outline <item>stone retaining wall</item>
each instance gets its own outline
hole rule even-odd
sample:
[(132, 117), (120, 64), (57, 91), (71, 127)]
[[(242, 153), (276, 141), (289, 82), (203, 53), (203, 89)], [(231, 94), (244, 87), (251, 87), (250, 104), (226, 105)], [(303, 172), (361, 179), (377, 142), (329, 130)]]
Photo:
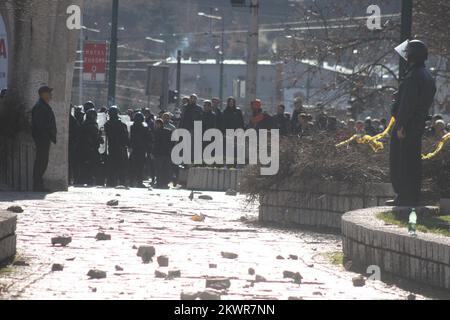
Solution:
[(187, 188), (193, 190), (216, 191), (226, 191), (230, 189), (238, 191), (240, 183), (241, 175), (241, 170), (237, 169), (209, 168), (210, 167), (194, 167), (189, 169), (187, 183)]
[(349, 184), (350, 183), (319, 181), (305, 181), (301, 182), (296, 179), (290, 179), (274, 187), (268, 192), (260, 197), (260, 205), (259, 220), (264, 223), (270, 223), (281, 224), (287, 226), (308, 226), (322, 228), (330, 228), (338, 231), (341, 227), (341, 216), (346, 212), (357, 209), (384, 205), (386, 200), (391, 199), (394, 193), (390, 184), (384, 183)]
[(0, 137), (0, 190), (7, 190), (28, 191), (33, 189), (33, 183), (32, 178), (35, 155), (35, 148), (33, 142), (28, 141), (24, 138), (15, 137), (14, 139), (10, 138)]
[(434, 286), (450, 290), (450, 237), (433, 234), (418, 232), (416, 237), (411, 237), (406, 229), (387, 224), (377, 218), (378, 214), (392, 210), (388, 207), (379, 207), (349, 212), (342, 216), (343, 249), (345, 260), (352, 260), (352, 265), (363, 270), (372, 265), (380, 266), (382, 278), (384, 272), (394, 274), (400, 277), (413, 280)]
[(16, 236), (15, 232), (16, 228), (16, 215), (11, 213), (5, 212), (0, 212), (0, 265), (6, 262), (10, 259), (14, 257), (16, 253)]

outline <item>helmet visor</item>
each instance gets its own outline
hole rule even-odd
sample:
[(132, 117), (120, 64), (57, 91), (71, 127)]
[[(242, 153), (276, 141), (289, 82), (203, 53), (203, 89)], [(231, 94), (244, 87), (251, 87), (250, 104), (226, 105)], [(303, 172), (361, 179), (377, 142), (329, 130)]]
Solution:
[(399, 45), (395, 48), (395, 50), (405, 61), (409, 60), (407, 58), (408, 51), (407, 50), (409, 42), (409, 39), (408, 39), (401, 44)]

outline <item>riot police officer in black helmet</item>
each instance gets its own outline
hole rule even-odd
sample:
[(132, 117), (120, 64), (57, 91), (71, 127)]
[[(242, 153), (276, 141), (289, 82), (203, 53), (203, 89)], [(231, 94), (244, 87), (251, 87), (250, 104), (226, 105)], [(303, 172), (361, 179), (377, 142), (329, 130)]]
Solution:
[(87, 113), (87, 111), (93, 109), (95, 110), (96, 108), (95, 104), (91, 101), (86, 102), (83, 106), (84, 108), (84, 112)]
[(108, 172), (107, 185), (111, 187), (115, 187), (119, 185), (127, 185), (126, 177), (127, 179), (128, 157), (128, 152), (127, 148), (129, 144), (128, 127), (119, 119), (119, 110), (117, 106), (113, 106), (108, 109), (109, 119), (105, 125), (105, 130), (107, 141), (108, 155), (107, 162)]
[(400, 84), (392, 110), (392, 114), (396, 119), (396, 123), (391, 136), (390, 161), (390, 167), (391, 179), (396, 196), (395, 200), (387, 202), (388, 204), (398, 206), (417, 206), (420, 202), (420, 198), (422, 178), (422, 164), (421, 160), (422, 146), (422, 139), (425, 129), (426, 118), (433, 103), (436, 92), (436, 88), (435, 81), (427, 68), (426, 69), (425, 63), (428, 58), (428, 48), (421, 40), (411, 40), (407, 45), (405, 52), (408, 65), (403, 79)]
[(86, 118), (81, 128), (80, 139), (81, 174), (81, 184), (93, 185), (97, 182), (96, 179), (100, 164), (100, 158), (99, 147), (104, 142), (98, 127), (97, 118), (97, 112), (93, 109), (89, 109), (86, 114)]
[(134, 122), (130, 130), (131, 141), (130, 142), (131, 147), (130, 160), (130, 177), (131, 185), (135, 187), (146, 187), (143, 183), (144, 177), (144, 171), (146, 156), (150, 152), (151, 146), (151, 135), (148, 126), (145, 122), (145, 117), (141, 112), (137, 112), (134, 116)]

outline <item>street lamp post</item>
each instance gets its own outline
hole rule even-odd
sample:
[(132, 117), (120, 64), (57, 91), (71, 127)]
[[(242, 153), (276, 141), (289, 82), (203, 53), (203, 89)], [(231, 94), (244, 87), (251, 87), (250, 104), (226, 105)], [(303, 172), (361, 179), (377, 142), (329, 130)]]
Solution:
[[(225, 47), (224, 49), (225, 41), (225, 21), (224, 17), (220, 16), (210, 15), (212, 14), (206, 14), (202, 12), (198, 12), (198, 15), (201, 16), (208, 18), (212, 21), (213, 20), (221, 20), (222, 22), (221, 43), (219, 54), (220, 59), (219, 66), (220, 64), (219, 89), (219, 96), (221, 103), (223, 103), (223, 99), (224, 93), (223, 95), (224, 79), (224, 61)], [(212, 26), (211, 24), (210, 31), (212, 34)]]
[(221, 46), (220, 59), (221, 57), (220, 66), (220, 88), (219, 92), (220, 104), (223, 105), (224, 97), (224, 64), (225, 56), (224, 58), (225, 53), (224, 42), (225, 26), (225, 22), (223, 18), (222, 20), (222, 29), (221, 42)]
[(109, 107), (115, 104), (116, 90), (117, 65), (117, 60), (118, 38), (118, 16), (119, 0), (113, 0), (112, 14), (111, 35), (110, 51), (109, 68), (109, 73), (108, 96), (108, 105)]
[(259, 0), (251, 0), (250, 8), (251, 12), (250, 22), (249, 26), (248, 43), (247, 73), (246, 94), (246, 99), (247, 105), (246, 107), (250, 105), (250, 102), (256, 99), (257, 89), (257, 77), (259, 42)]
[(181, 50), (178, 50), (177, 53), (177, 77), (176, 81), (177, 97), (177, 108), (178, 110), (181, 106), (181, 64), (182, 54)]

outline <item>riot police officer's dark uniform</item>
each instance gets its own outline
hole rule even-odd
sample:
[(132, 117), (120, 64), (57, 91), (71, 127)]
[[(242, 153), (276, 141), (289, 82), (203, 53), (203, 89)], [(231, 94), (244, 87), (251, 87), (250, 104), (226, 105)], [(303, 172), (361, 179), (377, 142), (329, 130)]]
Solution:
[(418, 40), (409, 41), (407, 48), (408, 62), (408, 68), (405, 76), (400, 85), (392, 111), (392, 115), (397, 119), (391, 136), (390, 155), (390, 167), (391, 179), (394, 190), (397, 195), (396, 199), (388, 204), (399, 206), (415, 206), (419, 204), (422, 179), (422, 164), (421, 155), (422, 139), (425, 129), (425, 123), (429, 110), (432, 105), (436, 91), (436, 87), (435, 82), (432, 76), (425, 66), (425, 62), (428, 57), (428, 50), (424, 43)]
[[(56, 144), (57, 140), (57, 130), (55, 116), (52, 109), (49, 104), (51, 97), (51, 93), (54, 89), (44, 86), (39, 89), (39, 94), (40, 98), (33, 108), (32, 111), (32, 136), (34, 140), (36, 148), (36, 156), (34, 165), (33, 178), (34, 191), (40, 192), (44, 192), (48, 191), (44, 188), (43, 177), (48, 166), (50, 146), (52, 143)], [(50, 96), (47, 101), (45, 99)]]
[(81, 127), (84, 121), (84, 112), (82, 106), (74, 107), (74, 115), (70, 114), (69, 125), (69, 179), (73, 180), (74, 184), (80, 183), (81, 166), (80, 157), (80, 137)]
[(148, 127), (145, 121), (144, 115), (140, 112), (139, 112), (134, 115), (134, 123), (131, 127), (130, 131), (131, 140), (130, 142), (132, 150), (130, 156), (130, 175), (131, 185), (137, 187), (146, 187), (143, 185), (144, 175), (144, 171), (146, 156), (150, 151), (151, 141), (151, 135)]
[(109, 119), (105, 125), (105, 130), (108, 148), (108, 158), (107, 162), (108, 170), (107, 186), (114, 187), (120, 185), (127, 185), (127, 180), (126, 182), (128, 163), (128, 153), (127, 148), (129, 144), (128, 130), (126, 125), (119, 119), (119, 112), (118, 107), (114, 106), (109, 109)]
[(172, 165), (171, 158), (171, 154), (173, 143), (171, 139), (172, 132), (168, 129), (164, 128), (164, 125), (161, 119), (158, 119), (155, 123), (155, 129), (153, 133), (153, 148), (152, 152), (155, 158), (156, 180), (156, 188), (168, 188), (168, 183), (170, 182)]
[(100, 158), (99, 148), (103, 141), (97, 122), (97, 112), (93, 109), (89, 109), (86, 114), (86, 119), (81, 127), (80, 134), (79, 145), (81, 169), (81, 183), (84, 184), (93, 185), (100, 182), (96, 180), (97, 173), (99, 172)]

